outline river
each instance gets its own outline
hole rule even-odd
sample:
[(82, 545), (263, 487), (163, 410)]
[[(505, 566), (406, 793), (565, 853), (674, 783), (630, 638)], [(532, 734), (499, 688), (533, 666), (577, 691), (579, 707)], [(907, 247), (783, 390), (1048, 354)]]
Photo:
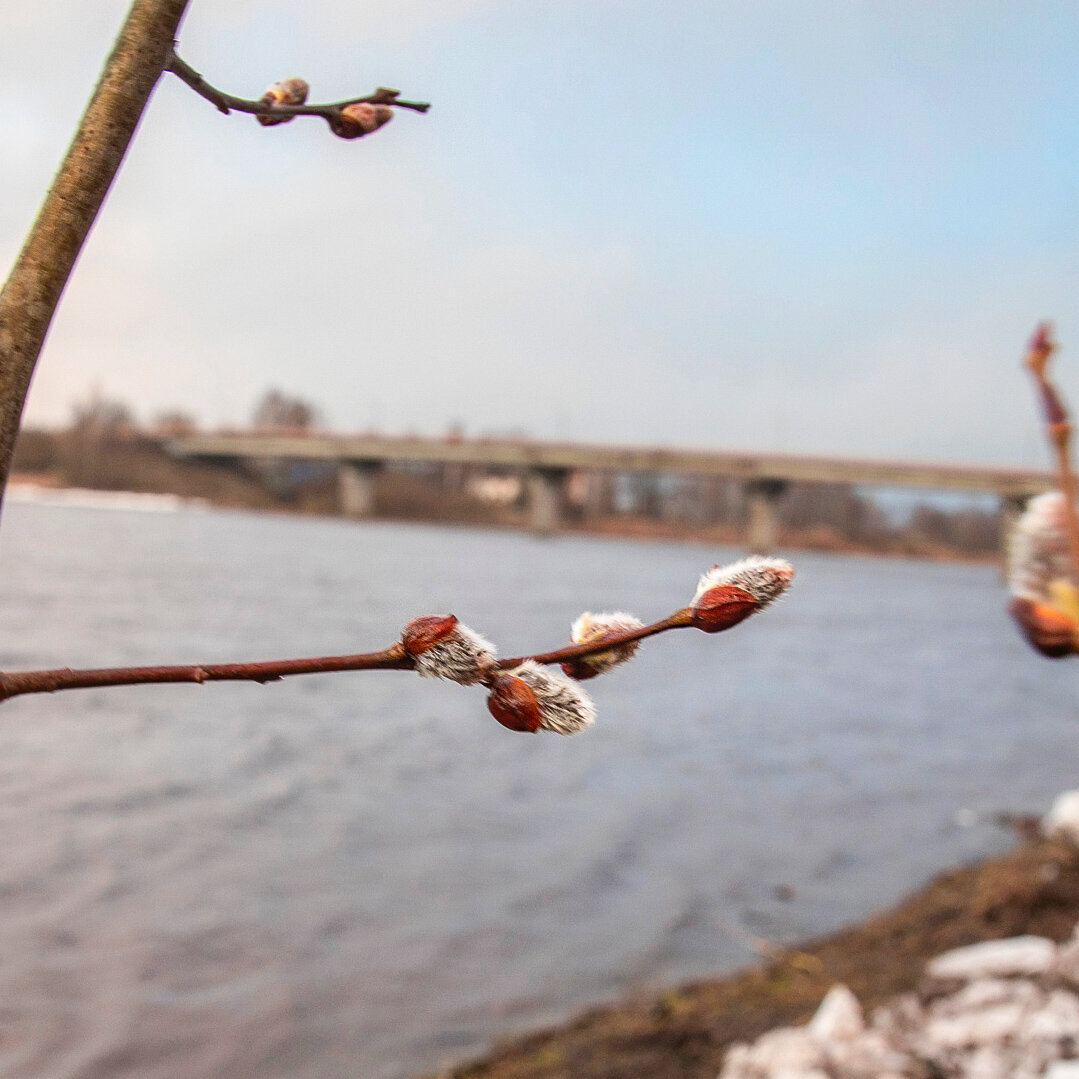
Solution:
[[(148, 686), (19, 698), (3, 705), (0, 754), (0, 1073), (7, 1077), (142, 1079), (396, 1079), (478, 1054), (495, 1038), (563, 1018), (574, 1008), (752, 962), (758, 941), (790, 942), (830, 929), (898, 898), (941, 867), (1002, 849), (1010, 839), (991, 819), (997, 810), (1042, 812), (1057, 791), (1078, 784), (1079, 664), (1046, 662), (1023, 646), (1005, 614), (1003, 589), (993, 568), (793, 553), (798, 578), (782, 603), (718, 637), (685, 630), (647, 642), (635, 662), (589, 684), (600, 712), (596, 727), (575, 737), (513, 735), (488, 716), (482, 692), (391, 671), (312, 676), (270, 685)], [(701, 571), (738, 553), (690, 544), (615, 541), (208, 511), (148, 504), (149, 509), (9, 502), (0, 535), (0, 669), (242, 660), (372, 650), (391, 643), (411, 616), (451, 611), (512, 654), (559, 645), (580, 610), (626, 609), (651, 620), (686, 603)]]

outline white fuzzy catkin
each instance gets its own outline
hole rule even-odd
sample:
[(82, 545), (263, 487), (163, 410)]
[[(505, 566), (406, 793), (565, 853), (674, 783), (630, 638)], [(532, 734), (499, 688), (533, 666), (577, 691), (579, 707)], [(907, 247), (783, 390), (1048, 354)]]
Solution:
[(1047, 596), (1050, 582), (1070, 578), (1069, 552), (1065, 519), (1066, 505), (1063, 493), (1051, 491), (1031, 499), (1023, 513), (1015, 524), (1008, 539), (1008, 583), (1010, 593), (1016, 597), (1042, 601)]
[(518, 677), (527, 684), (534, 694), (539, 710), (541, 728), (562, 735), (574, 734), (593, 724), (596, 716), (595, 706), (590, 697), (577, 682), (557, 671), (527, 659), (522, 665), (505, 673)]
[(457, 623), (449, 634), (444, 638), (414, 657), (415, 667), (420, 676), (441, 678), (465, 685), (475, 684), (486, 674), (495, 660), (496, 648), (482, 636), (461, 623)]
[(305, 103), (309, 92), (309, 87), (306, 81), (298, 77), (290, 77), (274, 83), (269, 86), (264, 96), (272, 98), (276, 103), (291, 105), (300, 105)]
[[(571, 639), (574, 644), (582, 644), (594, 641), (609, 632), (623, 633), (642, 628), (644, 623), (634, 615), (620, 611), (598, 614), (584, 611), (571, 626)], [(633, 657), (640, 643), (635, 641), (613, 647), (609, 650), (575, 661), (590, 668), (596, 673), (602, 673)]]
[(794, 573), (793, 565), (784, 560), (759, 556), (751, 556), (725, 566), (714, 566), (701, 576), (692, 604), (696, 604), (707, 591), (720, 585), (732, 585), (743, 589), (754, 597), (758, 611), (769, 605), (787, 590)]

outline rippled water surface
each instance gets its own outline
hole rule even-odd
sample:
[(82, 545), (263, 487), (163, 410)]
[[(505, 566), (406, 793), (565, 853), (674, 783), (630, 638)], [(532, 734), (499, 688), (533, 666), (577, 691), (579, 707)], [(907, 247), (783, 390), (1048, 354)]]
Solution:
[[(394, 1079), (478, 1053), (495, 1037), (560, 1018), (577, 1005), (750, 962), (755, 939), (790, 941), (831, 928), (894, 899), (940, 867), (1003, 847), (1008, 840), (988, 819), (995, 810), (1040, 811), (1058, 790), (1078, 784), (1079, 668), (1029, 654), (1006, 619), (998, 574), (984, 568), (796, 554), (797, 584), (784, 603), (719, 638), (685, 630), (650, 642), (633, 664), (591, 684), (601, 713), (596, 728), (576, 738), (512, 735), (488, 717), (481, 689), (438, 684), (401, 672), (313, 676), (271, 685), (136, 687), (14, 699), (0, 713), (0, 1070), (5, 1077)], [(579, 610), (625, 608), (652, 619), (684, 603), (703, 568), (736, 553), (691, 545), (634, 543), (193, 511), (155, 512), (10, 503), (0, 538), (0, 664), (4, 669), (252, 659), (382, 648), (412, 615), (452, 611), (512, 653), (561, 643)]]

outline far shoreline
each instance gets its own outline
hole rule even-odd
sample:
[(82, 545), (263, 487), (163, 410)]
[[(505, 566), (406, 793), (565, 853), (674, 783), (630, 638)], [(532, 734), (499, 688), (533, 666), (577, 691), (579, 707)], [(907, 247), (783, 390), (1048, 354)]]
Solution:
[[(353, 521), (358, 524), (369, 522), (389, 522), (526, 532), (531, 531), (521, 514), (492, 514), (488, 520), (436, 512), (374, 513), (362, 519), (349, 518), (322, 505), (283, 503), (266, 493), (266, 498), (215, 497), (207, 494), (65, 484), (55, 474), (17, 471), (9, 476), (8, 493), (18, 501), (92, 506), (96, 508), (138, 508), (140, 501), (148, 508), (205, 508)], [(1000, 564), (1000, 556), (962, 552), (929, 541), (877, 545), (852, 542), (841, 537), (831, 528), (817, 527), (805, 530), (783, 529), (776, 545), (776, 550), (975, 565)], [(568, 522), (553, 532), (553, 536), (586, 536), (644, 542), (663, 541), (742, 548), (740, 531), (727, 524), (692, 526), (622, 513), (586, 522)]]

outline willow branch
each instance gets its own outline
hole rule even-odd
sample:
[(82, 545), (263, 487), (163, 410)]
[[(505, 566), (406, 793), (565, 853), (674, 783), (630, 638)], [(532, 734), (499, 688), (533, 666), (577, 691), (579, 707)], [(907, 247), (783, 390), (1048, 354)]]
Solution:
[(399, 91), (380, 87), (372, 94), (334, 103), (310, 105), (296, 105), (276, 104), (242, 98), (226, 93), (211, 85), (195, 70), (171, 50), (165, 69), (174, 74), (198, 94), (211, 103), (224, 115), (234, 111), (260, 116), (272, 116), (278, 118), (307, 115), (320, 116), (332, 124), (338, 118), (345, 107), (352, 104), (388, 105), (423, 113), (431, 107), (428, 103), (399, 100)]
[(1049, 360), (1057, 346), (1052, 338), (1049, 326), (1043, 323), (1037, 329), (1031, 340), (1025, 360), (1025, 365), (1031, 373), (1039, 392), (1048, 440), (1053, 450), (1058, 479), (1065, 506), (1065, 518), (1073, 583), (1079, 586), (1079, 518), (1076, 507), (1076, 479), (1071, 457), (1071, 442), (1073, 430), (1067, 409), (1056, 387), (1048, 378), (1046, 372)]
[[(0, 673), (0, 702), (19, 695), (120, 685), (230, 681), (270, 682), (294, 675), (366, 670), (410, 670), (466, 685), (483, 684), (505, 697), (507, 683), (527, 681), (538, 665), (561, 664), (566, 674), (578, 679), (590, 678), (631, 657), (639, 641), (665, 632), (692, 626), (710, 634), (728, 630), (773, 602), (787, 589), (794, 574), (793, 566), (783, 560), (752, 557), (723, 567), (714, 566), (701, 577), (691, 604), (647, 626), (624, 612), (606, 615), (583, 614), (574, 624), (572, 635), (576, 642), (554, 650), (498, 660), (491, 644), (450, 615), (412, 618), (403, 628), (397, 642), (379, 652), (243, 663), (127, 667), (77, 670), (69, 668)], [(510, 708), (496, 716), (502, 723), (513, 710), (504, 699), (497, 709)], [(506, 678), (507, 670), (520, 677)]]
[[(202, 683), (216, 681), (245, 681), (263, 684), (298, 675), (374, 670), (415, 670), (415, 660), (399, 642), (378, 652), (225, 664), (168, 665), (107, 668), (75, 669), (70, 668), (0, 673), (0, 703), (15, 696), (78, 689), (169, 683)], [(501, 670), (518, 667), (527, 659), (546, 665), (597, 655), (660, 633), (692, 624), (693, 609), (685, 608), (651, 625), (581, 645), (573, 645), (547, 652), (497, 661), (494, 667)]]

